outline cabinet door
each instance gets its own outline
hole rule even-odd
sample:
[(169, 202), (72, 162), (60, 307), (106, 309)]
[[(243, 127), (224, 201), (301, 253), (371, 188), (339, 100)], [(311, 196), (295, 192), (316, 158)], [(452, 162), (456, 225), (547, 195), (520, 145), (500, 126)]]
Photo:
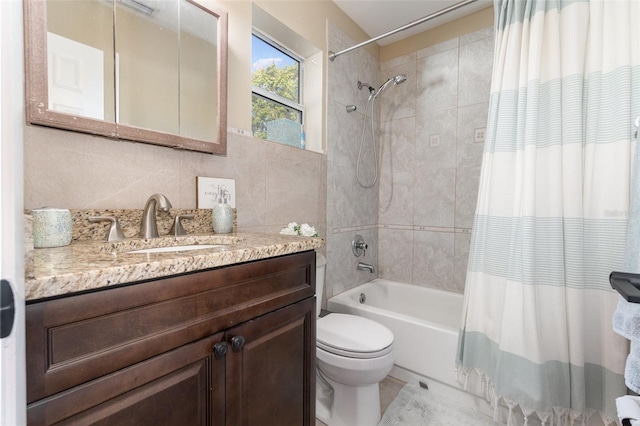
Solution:
[(27, 409), (28, 424), (93, 425), (198, 425), (225, 424), (225, 387), (224, 383), (225, 357), (218, 359), (214, 356), (214, 345), (221, 342), (223, 333), (215, 335), (184, 346), (117, 372), (29, 405)]
[(230, 348), (226, 361), (227, 417), (227, 425), (260, 426), (315, 425), (315, 298), (313, 297), (260, 317), (228, 330), (226, 340)]

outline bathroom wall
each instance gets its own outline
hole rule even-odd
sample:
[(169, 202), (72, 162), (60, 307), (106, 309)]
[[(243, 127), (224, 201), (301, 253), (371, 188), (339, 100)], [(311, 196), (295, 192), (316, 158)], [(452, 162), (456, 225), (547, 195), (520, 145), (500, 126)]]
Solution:
[[(378, 184), (369, 189), (361, 188), (356, 179), (357, 160), (365, 110), (369, 93), (367, 89), (357, 90), (358, 81), (376, 86), (380, 81), (378, 61), (366, 49), (359, 49), (348, 54), (341, 55), (328, 65), (327, 141), (327, 248), (326, 296), (330, 297), (354, 286), (369, 281), (377, 276), (366, 271), (360, 271), (355, 268), (359, 260), (377, 266), (378, 244)], [(331, 21), (328, 25), (328, 43), (330, 51), (339, 51), (356, 43)], [(373, 159), (369, 133), (363, 150), (362, 181), (372, 182), (374, 177), (372, 167)], [(363, 257), (357, 258), (352, 254), (351, 243), (356, 234), (361, 235), (370, 248)], [(348, 114), (346, 110), (346, 105), (355, 105), (357, 110)], [(375, 126), (379, 126), (377, 108), (374, 116)], [(366, 114), (371, 118), (371, 110)]]
[[(423, 283), (459, 290), (469, 235), (464, 233), (471, 227), (472, 210), (457, 208), (451, 213), (451, 194), (456, 191), (454, 205), (462, 202), (466, 190), (468, 200), (474, 198), (474, 172), (464, 173), (467, 167), (478, 167), (479, 146), (467, 142), (457, 124), (463, 115), (484, 107), (461, 96), (456, 97), (455, 167), (450, 164), (439, 173), (436, 188), (446, 187), (450, 190), (446, 208), (449, 222), (429, 222), (412, 218), (428, 217), (426, 213), (414, 210), (411, 197), (419, 185), (394, 183), (393, 210), (402, 210), (398, 220), (391, 220), (385, 206), (390, 188), (388, 157), (383, 157), (382, 184), (369, 190), (360, 188), (355, 180), (357, 152), (368, 93), (357, 89), (357, 80), (376, 86), (405, 67), (414, 69), (413, 74), (404, 85), (388, 89), (377, 104), (384, 115), (375, 120), (396, 134), (392, 142), (398, 146), (409, 131), (407, 142), (402, 143), (415, 156), (394, 162), (395, 177), (414, 180), (421, 172), (443, 165), (423, 151), (422, 136), (410, 136), (411, 131), (418, 132), (415, 110), (426, 107), (415, 92), (419, 87), (416, 79), (418, 67), (429, 67), (430, 48), (398, 56), (395, 52), (403, 52), (402, 43), (380, 48), (374, 44), (341, 56), (333, 62), (325, 61), (326, 79), (323, 83), (323, 98), (327, 130), (320, 145), (325, 147), (327, 154), (306, 151), (252, 138), (250, 134), (250, 86), (252, 2), (201, 0), (206, 3), (220, 4), (229, 11), (229, 31), (228, 156), (220, 157), (28, 125), (24, 128), (25, 172), (25, 209), (48, 205), (73, 208), (141, 208), (149, 194), (163, 191), (177, 208), (195, 208), (195, 176), (211, 176), (236, 179), (239, 230), (276, 232), (290, 221), (307, 222), (316, 226), (327, 240), (329, 296), (379, 275), (414, 282), (414, 245), (433, 251), (430, 261), (434, 268), (430, 273), (445, 277), (440, 281)], [(255, 1), (257, 5), (324, 51), (344, 49), (369, 38), (333, 2), (310, 0), (303, 2)], [(394, 260), (387, 256), (388, 249), (410, 257), (411, 278), (401, 276), (407, 272), (392, 268)], [(466, 35), (445, 50), (456, 50), (459, 61), (473, 56), (473, 46)], [(416, 45), (422, 46), (438, 39), (449, 39), (450, 24), (426, 32)], [(351, 253), (351, 240), (359, 232), (370, 247), (364, 258), (356, 259)], [(355, 270), (358, 259), (379, 267), (375, 274)], [(490, 49), (476, 53), (483, 56), (483, 70), (491, 63)], [(457, 26), (457, 31), (478, 26), (475, 18)], [(447, 132), (442, 130), (440, 147), (451, 146)], [(387, 155), (389, 135), (381, 138), (383, 155)], [(346, 114), (345, 107), (351, 103), (357, 106), (357, 112)], [(370, 179), (371, 168), (363, 167), (364, 180)], [(394, 234), (405, 235), (406, 239), (395, 242)], [(411, 217), (405, 209), (398, 209), (399, 204), (411, 209)], [(365, 150), (363, 157), (371, 159), (371, 151)], [(456, 258), (455, 279), (450, 278)], [(460, 65), (460, 69), (472, 70), (476, 67)], [(380, 64), (381, 51), (388, 60)], [(461, 70), (456, 82), (467, 74)], [(388, 113), (394, 108), (398, 109), (391, 118)], [(452, 172), (456, 176), (452, 191)], [(432, 164), (424, 170), (420, 165)]]
[[(479, 178), (483, 144), (474, 142), (474, 130), (485, 128), (487, 115), (493, 51), (493, 33), (491, 10), (484, 10), (474, 16), (473, 27), (482, 29), (447, 38), (446, 34), (460, 32), (459, 23), (454, 23), (454, 30), (436, 29), (426, 33), (445, 41), (405, 54), (393, 55), (406, 49), (394, 45), (392, 52), (381, 49), (381, 55), (393, 58), (381, 63), (365, 51), (359, 50), (340, 56), (328, 66), (327, 138), (330, 143), (327, 154), (327, 258), (327, 296), (334, 295), (379, 276), (383, 278), (463, 293), (469, 245)], [(387, 79), (401, 73), (407, 74), (407, 82), (387, 88), (378, 98), (374, 117), (379, 128), (380, 182), (370, 189), (360, 188), (355, 177), (368, 90), (357, 90), (357, 81), (369, 83), (376, 88)], [(355, 44), (338, 26), (329, 23), (329, 49), (337, 51)], [(369, 182), (373, 179), (373, 158), (371, 154), (371, 134), (367, 133), (361, 171), (363, 180)], [(351, 251), (351, 241), (356, 234), (362, 235), (370, 249), (363, 258), (356, 258)], [(356, 270), (358, 260), (376, 265), (376, 274)], [(357, 111), (350, 113), (346, 112), (346, 105), (357, 105)]]
[(228, 152), (226, 157), (215, 156), (99, 137), (29, 125), (25, 129), (25, 208), (32, 208), (48, 205), (79, 209), (108, 208), (142, 208), (148, 196), (156, 192), (164, 193), (176, 208), (196, 208), (195, 176), (210, 176), (236, 179), (238, 227), (242, 231), (276, 232), (290, 221), (300, 221), (315, 224), (324, 236), (326, 203), (326, 159), (324, 155), (232, 133), (228, 134)]
[[(252, 138), (250, 134), (252, 2), (202, 0), (204, 4), (219, 5), (229, 11), (228, 155), (221, 157), (105, 138), (26, 124), (24, 131), (25, 171), (25, 209), (48, 205), (70, 208), (142, 208), (148, 196), (155, 192), (165, 193), (176, 208), (195, 208), (195, 176), (209, 176), (236, 179), (239, 230), (276, 232), (290, 221), (307, 222), (316, 226), (322, 235), (326, 236), (326, 156), (321, 153), (306, 151)], [(321, 1), (293, 2), (256, 1), (258, 5), (318, 47), (326, 51), (326, 19), (338, 21), (359, 43), (369, 37), (332, 2)], [(371, 46), (368, 50), (377, 55), (377, 46)], [(315, 141), (317, 146), (327, 145), (325, 141)]]
[(379, 194), (378, 267), (382, 278), (458, 292), (464, 292), (465, 274), (479, 180), (483, 143), (475, 141), (475, 130), (486, 127), (493, 56), (493, 27), (490, 26), (381, 63), (382, 80), (401, 73), (407, 74), (407, 81), (395, 90), (387, 90), (381, 97), (381, 114), (382, 177)]

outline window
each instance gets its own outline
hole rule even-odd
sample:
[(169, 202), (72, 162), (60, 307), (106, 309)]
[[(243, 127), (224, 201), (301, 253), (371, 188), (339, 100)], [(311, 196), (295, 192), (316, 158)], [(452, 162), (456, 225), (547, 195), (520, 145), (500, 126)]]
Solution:
[(300, 147), (304, 108), (301, 97), (303, 60), (292, 52), (281, 46), (260, 33), (254, 33), (252, 39), (252, 132), (255, 137), (283, 143), (294, 146)]

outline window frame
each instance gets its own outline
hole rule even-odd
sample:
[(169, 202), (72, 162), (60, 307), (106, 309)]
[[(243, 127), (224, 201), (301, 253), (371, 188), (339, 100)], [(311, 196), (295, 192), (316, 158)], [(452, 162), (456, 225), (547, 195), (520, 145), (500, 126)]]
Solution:
[(300, 122), (299, 124), (304, 125), (305, 113), (304, 99), (303, 95), (304, 81), (304, 58), (292, 51), (261, 31), (254, 27), (251, 34), (265, 43), (285, 54), (298, 63), (298, 102), (287, 99), (275, 93), (259, 87), (252, 85), (252, 98), (254, 94), (276, 104), (280, 104), (284, 106), (299, 112)]

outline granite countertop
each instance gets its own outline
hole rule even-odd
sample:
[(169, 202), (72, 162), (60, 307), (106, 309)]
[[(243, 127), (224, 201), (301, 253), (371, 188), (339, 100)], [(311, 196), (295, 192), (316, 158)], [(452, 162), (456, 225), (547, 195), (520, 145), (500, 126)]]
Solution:
[[(147, 240), (131, 239), (116, 243), (92, 240), (74, 241), (69, 246), (53, 248), (36, 248), (28, 253), (25, 268), (25, 297), (27, 301), (64, 295), (87, 290), (99, 289), (113, 285), (130, 283), (228, 265), (262, 259), (320, 248), (324, 246), (324, 240), (320, 238), (271, 234), (247, 233), (234, 233), (232, 234), (202, 234), (179, 237), (161, 237)], [(222, 247), (174, 252), (150, 253), (131, 253), (130, 250), (190, 244), (222, 244)]]

